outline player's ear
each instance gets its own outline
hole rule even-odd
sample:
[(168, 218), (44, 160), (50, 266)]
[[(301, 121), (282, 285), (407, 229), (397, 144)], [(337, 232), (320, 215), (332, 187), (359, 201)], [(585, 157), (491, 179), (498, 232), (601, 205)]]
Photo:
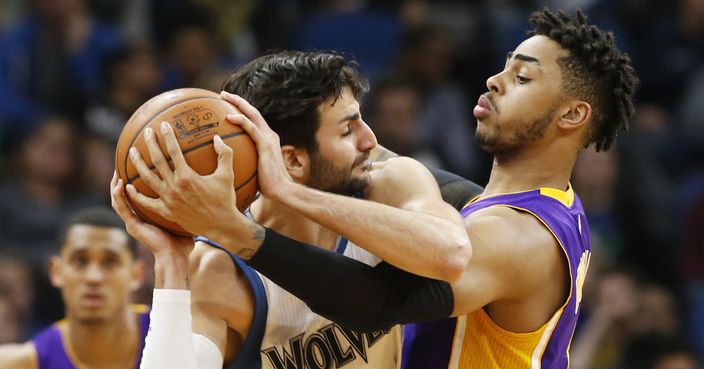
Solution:
[(57, 288), (61, 288), (63, 284), (62, 271), (63, 266), (62, 261), (59, 256), (52, 256), (49, 262), (49, 278), (52, 285)]
[(562, 111), (562, 114), (558, 123), (558, 126), (563, 129), (569, 129), (567, 130), (578, 128), (585, 125), (590, 120), (592, 112), (592, 108), (590, 104), (584, 101), (575, 100), (567, 103)]
[(289, 145), (283, 145), (281, 149), (286, 167), (288, 172), (296, 182), (303, 182), (307, 172), (307, 168), (309, 167), (310, 159), (309, 155), (305, 149)]

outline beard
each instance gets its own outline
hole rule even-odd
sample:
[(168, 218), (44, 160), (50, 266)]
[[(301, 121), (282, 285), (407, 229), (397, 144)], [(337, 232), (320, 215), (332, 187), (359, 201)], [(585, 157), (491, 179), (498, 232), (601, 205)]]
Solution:
[(517, 154), (530, 143), (543, 137), (552, 120), (554, 114), (557, 109), (557, 104), (548, 110), (542, 115), (528, 122), (522, 121), (516, 125), (522, 128), (513, 133), (510, 137), (504, 137), (501, 131), (501, 125), (495, 125), (490, 132), (481, 131), (477, 129), (475, 139), (482, 150), (494, 156), (511, 156)]
[(347, 196), (352, 196), (364, 190), (369, 184), (369, 179), (366, 177), (354, 178), (351, 173), (354, 168), (369, 158), (369, 152), (366, 152), (355, 160), (349, 169), (342, 169), (337, 167), (330, 161), (322, 157), (317, 153), (311, 155), (311, 170), (308, 182), (305, 184), (309, 187), (324, 191)]

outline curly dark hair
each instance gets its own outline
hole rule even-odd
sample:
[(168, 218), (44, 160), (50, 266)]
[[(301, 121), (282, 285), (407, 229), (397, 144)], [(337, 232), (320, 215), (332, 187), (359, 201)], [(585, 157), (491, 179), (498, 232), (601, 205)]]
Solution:
[(531, 14), (530, 21), (534, 28), (528, 36), (543, 35), (555, 41), (570, 54), (557, 60), (563, 72), (563, 89), (566, 94), (583, 99), (592, 106), (592, 121), (585, 144), (595, 143), (597, 151), (609, 149), (619, 133), (628, 131), (628, 123), (634, 113), (634, 94), (639, 81), (631, 62), (630, 57), (616, 47), (613, 33), (604, 31), (593, 25), (589, 24), (587, 16), (578, 9), (574, 18), (561, 11), (553, 12), (546, 8)]
[(320, 124), (318, 106), (330, 98), (338, 99), (341, 95), (343, 88), (350, 87), (355, 98), (359, 99), (363, 93), (368, 92), (368, 82), (362, 77), (358, 63), (332, 52), (315, 52), (285, 51), (262, 56), (235, 70), (224, 83), (222, 89), (241, 96), (258, 109), (271, 127), (279, 136), (282, 145), (291, 145), (301, 147), (312, 153), (317, 152), (318, 147), (315, 134)]

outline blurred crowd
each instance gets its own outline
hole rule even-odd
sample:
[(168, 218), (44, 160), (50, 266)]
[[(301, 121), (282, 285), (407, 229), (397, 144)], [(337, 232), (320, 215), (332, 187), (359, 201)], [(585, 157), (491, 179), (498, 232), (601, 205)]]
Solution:
[[(58, 248), (55, 231), (67, 214), (87, 205), (109, 203), (108, 185), (114, 168), (114, 149), (119, 133), (132, 112), (150, 97), (176, 87), (198, 87), (219, 91), (222, 82), (234, 67), (268, 51), (285, 49), (336, 50), (358, 61), (371, 84), (371, 93), (363, 98), (363, 114), (382, 144), (402, 155), (412, 156), (431, 166), (444, 168), (484, 185), (492, 160), (478, 150), (472, 136), (476, 124), (471, 111), (489, 76), (503, 69), (506, 55), (525, 37), (530, 11), (543, 7), (586, 10), (593, 22), (616, 33), (618, 45), (630, 54), (641, 80), (636, 116), (613, 150), (599, 153), (588, 147), (578, 160), (571, 183), (584, 202), (592, 233), (593, 258), (584, 291), (582, 316), (572, 345), (571, 368), (695, 369), (704, 352), (704, 0), (522, 0), (317, 0), (0, 0), (0, 343), (22, 341), (43, 326), (62, 316), (60, 296), (47, 282), (46, 261)], [(152, 287), (147, 283), (137, 301), (149, 303)]]

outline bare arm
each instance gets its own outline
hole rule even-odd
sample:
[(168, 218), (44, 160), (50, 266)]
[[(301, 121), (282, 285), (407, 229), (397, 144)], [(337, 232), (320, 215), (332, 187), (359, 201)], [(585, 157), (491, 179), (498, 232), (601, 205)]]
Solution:
[(419, 275), (451, 281), (459, 278), (464, 271), (471, 256), (471, 246), (458, 213), (442, 199), (438, 186), (430, 172), (421, 163), (409, 158), (394, 158), (382, 163), (376, 163), (371, 171), (372, 181), (369, 197), (372, 201), (367, 201), (320, 191), (295, 183), (288, 177), (282, 156), (278, 136), (269, 127), (257, 110), (242, 99), (233, 95), (222, 95), (225, 99), (233, 103), (243, 114), (229, 118), (244, 129), (256, 143), (259, 154), (259, 176), (260, 190), (263, 195), (280, 202), (329, 229), (333, 230), (374, 254), (400, 268)]
[(14, 344), (0, 345), (0, 369), (37, 369), (38, 367), (36, 351), (32, 343), (29, 342), (21, 344)]
[(227, 362), (234, 360), (239, 353), (242, 343), (248, 334), (253, 319), (255, 302), (249, 285), (239, 269), (225, 252), (214, 248), (202, 242), (197, 242), (194, 251), (191, 255), (190, 264), (192, 287), (193, 332), (207, 337), (217, 345)]
[(150, 328), (145, 340), (145, 344), (140, 369), (164, 369), (176, 367), (187, 369), (221, 369), (224, 351), (218, 349), (226, 344), (222, 342), (214, 342), (211, 337), (220, 338), (217, 334), (208, 331), (201, 334), (193, 330), (192, 323), (190, 283), (188, 266), (190, 253), (193, 247), (193, 241), (189, 238), (176, 237), (156, 227), (142, 221), (130, 210), (124, 197), (122, 184), (114, 175), (111, 184), (111, 198), (113, 208), (123, 220), (129, 233), (141, 242), (155, 255), (155, 286), (152, 310), (150, 314)]
[(452, 285), (455, 301), (453, 315), (457, 316), (483, 308), (499, 324), (506, 329), (518, 332), (532, 331), (548, 321), (564, 302), (569, 291), (569, 272), (564, 254), (551, 232), (533, 215), (502, 206), (494, 206), (475, 212), (466, 219), (466, 226), (473, 245), (474, 256), (461, 280)]
[(464, 271), (471, 255), (469, 240), (462, 226), (462, 219), (457, 211), (442, 200), (437, 184), (428, 170), (421, 163), (409, 158), (393, 158), (384, 163), (377, 163), (372, 171), (372, 183), (368, 192), (369, 201), (315, 190), (308, 187), (290, 182), (288, 186), (281, 185), (273, 195), (278, 200), (318, 223), (344, 236), (353, 242), (393, 265), (418, 275), (450, 281), (458, 279)]

